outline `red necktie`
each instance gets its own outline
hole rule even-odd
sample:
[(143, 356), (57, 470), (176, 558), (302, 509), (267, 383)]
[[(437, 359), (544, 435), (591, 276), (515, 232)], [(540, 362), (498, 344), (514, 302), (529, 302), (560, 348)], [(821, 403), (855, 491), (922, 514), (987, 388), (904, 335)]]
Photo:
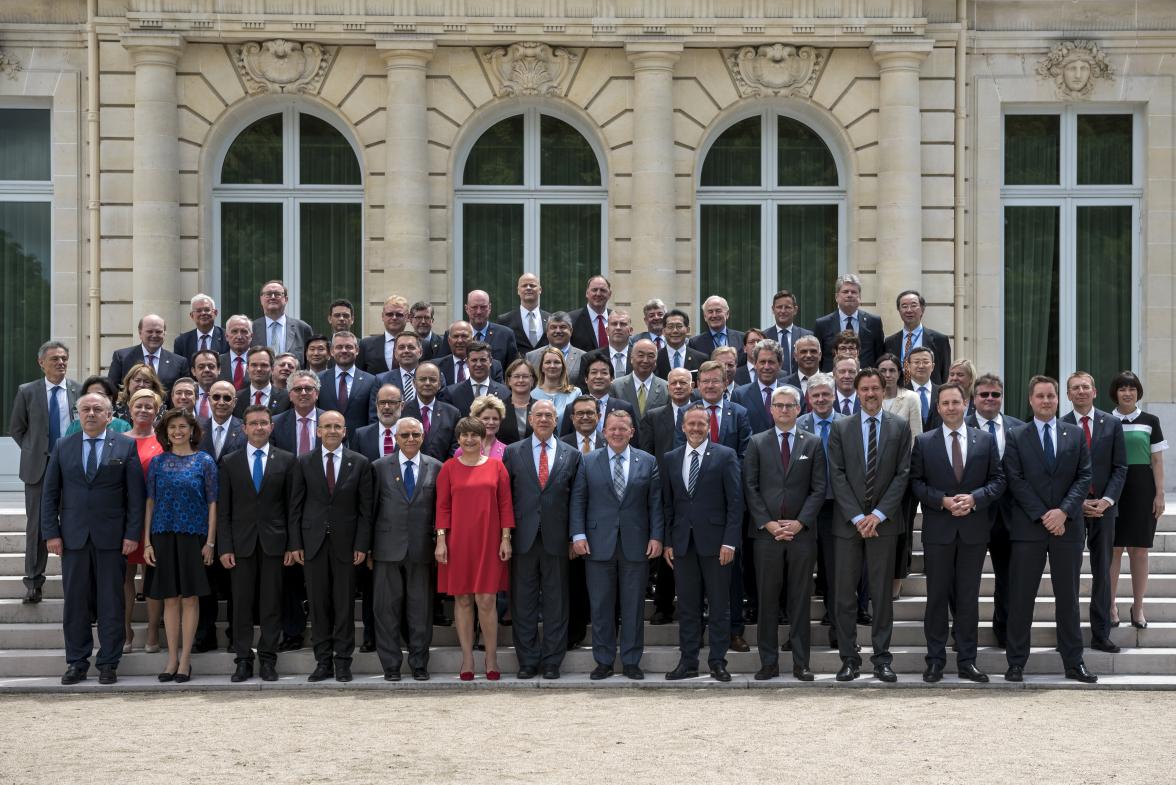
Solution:
[[(1087, 416), (1082, 416), (1081, 421), (1087, 445), (1089, 451), (1091, 447), (1092, 438), (1092, 434), (1089, 422), (1091, 417)], [(1095, 495), (1095, 491), (1093, 483), (1092, 483), (1089, 490), (1089, 495), (1094, 498)]]
[(310, 451), (310, 445), (309, 418), (305, 417), (299, 419), (301, 424), (297, 451), (300, 456)]
[(710, 437), (711, 441), (717, 443), (719, 438), (719, 425), (716, 412), (717, 412), (717, 405), (711, 405), (707, 408), (709, 409), (710, 427)]
[(465, 365), (465, 361), (461, 360), (457, 360), (457, 371), (455, 379), (456, 383), (460, 383), (466, 380), (467, 377)]
[(200, 396), (200, 401), (199, 412), (200, 416), (207, 419), (210, 416), (208, 399), (207, 393), (205, 393)]
[(327, 452), (327, 460), (325, 473), (328, 492), (333, 495), (335, 488), (336, 479), (335, 479), (334, 456), (334, 452)]
[(430, 428), (430, 420), (429, 411), (432, 406), (425, 406), (421, 408), (421, 420), (423, 435), (427, 440)]
[(200, 350), (204, 351), (208, 350), (208, 346), (209, 336), (207, 335), (202, 335), (200, 338), (201, 343)]
[(242, 358), (238, 357), (235, 361), (235, 368), (233, 374), (233, 383), (235, 388), (239, 390), (243, 388), (244, 374), (244, 362)]
[(541, 489), (545, 488), (549, 478), (549, 468), (547, 454), (547, 447), (546, 442), (541, 442), (541, 451), (539, 460), (538, 475), (539, 484)]
[(156, 364), (156, 356), (153, 354), (147, 356), (147, 360), (150, 367), (153, 371), (157, 371)]
[(263, 393), (260, 391), (256, 391), (254, 395), (254, 405), (262, 405), (263, 401), (262, 400)]
[(345, 372), (340, 374), (338, 384), (338, 404), (340, 412), (345, 412), (347, 405), (347, 400), (348, 394), (346, 381), (349, 373)]
[(607, 343), (607, 336), (605, 326), (605, 321), (603, 316), (597, 314), (597, 336), (598, 346), (603, 348)]
[(771, 399), (773, 391), (773, 388), (765, 386), (762, 390), (763, 394), (765, 410), (769, 417), (771, 417)]
[(393, 452), (393, 438), (391, 428), (385, 428), (385, 433), (383, 443), (383, 455), (387, 456)]

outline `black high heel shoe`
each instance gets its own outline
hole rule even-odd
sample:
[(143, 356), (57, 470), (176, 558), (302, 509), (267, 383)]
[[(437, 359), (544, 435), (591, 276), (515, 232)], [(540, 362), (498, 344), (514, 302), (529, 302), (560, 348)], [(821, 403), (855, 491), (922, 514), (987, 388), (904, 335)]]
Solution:
[(1146, 629), (1148, 626), (1147, 620), (1137, 621), (1134, 612), (1134, 608), (1130, 609), (1131, 621), (1132, 626), (1138, 629)]
[(191, 680), (193, 669), (191, 665), (190, 665), (188, 673), (184, 673), (177, 671), (174, 675), (173, 679), (175, 683), (185, 683)]

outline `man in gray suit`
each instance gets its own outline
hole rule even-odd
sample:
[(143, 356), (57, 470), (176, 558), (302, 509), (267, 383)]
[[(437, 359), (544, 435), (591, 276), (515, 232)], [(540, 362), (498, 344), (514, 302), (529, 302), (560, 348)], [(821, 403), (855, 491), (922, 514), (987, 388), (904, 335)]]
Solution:
[[(533, 435), (507, 447), (502, 460), (510, 475), (515, 519), (514, 546), (511, 561), (511, 592), (514, 644), (519, 664), (518, 678), (531, 679), (542, 669), (543, 679), (557, 679), (567, 647), (569, 604), (569, 517), (571, 494), (581, 461), (581, 453), (574, 447), (555, 438), (556, 412), (553, 402), (542, 400), (534, 403), (528, 416)], [(543, 619), (543, 641), (539, 641), (539, 618)]]
[(862, 411), (832, 424), (828, 449), (834, 493), (835, 579), (836, 619), (842, 665), (835, 678), (840, 682), (858, 678), (861, 659), (856, 647), (858, 609), (854, 596), (864, 559), (867, 565), (869, 586), (874, 608), (872, 630), (874, 676), (888, 684), (896, 681), (890, 650), (893, 618), (892, 581), (898, 535), (905, 529), (902, 501), (907, 488), (912, 439), (907, 421), (882, 410), (884, 387), (880, 374), (870, 367), (857, 372), (854, 386)]
[(526, 361), (540, 374), (540, 365), (543, 354), (549, 346), (558, 348), (563, 352), (569, 380), (574, 384), (580, 384), (581, 361), (585, 354), (583, 350), (571, 345), (572, 324), (567, 312), (557, 311), (549, 316), (546, 323), (546, 344), (527, 352), (525, 356)]
[(631, 415), (618, 409), (607, 414), (604, 432), (608, 447), (585, 455), (572, 492), (570, 526), (575, 554), (585, 557), (592, 625), (593, 655), (596, 665), (589, 678), (597, 681), (612, 676), (617, 650), (616, 620), (619, 594), (621, 625), (620, 652), (624, 676), (637, 681), (645, 677), (640, 665), (644, 643), (644, 602), (650, 559), (661, 556), (664, 533), (660, 477), (654, 457), (630, 446), (634, 431)]
[(283, 282), (279, 280), (266, 281), (261, 290), (260, 301), (264, 315), (253, 320), (251, 345), (260, 346), (269, 346), (275, 355), (289, 352), (298, 359), (300, 364), (305, 364), (305, 345), (313, 333), (310, 325), (285, 313), (288, 302), (288, 290)]
[(19, 477), (25, 487), (26, 529), (24, 570), (25, 604), (40, 603), (48, 552), (41, 536), (40, 514), (43, 476), (53, 448), (69, 427), (79, 391), (77, 382), (64, 378), (68, 368), (69, 350), (62, 342), (48, 341), (38, 349), (38, 363), (43, 372), (43, 378), (21, 385), (14, 400), (10, 423), (10, 434), (20, 450)]
[(423, 428), (419, 420), (410, 417), (398, 420), (395, 438), (399, 451), (374, 461), (375, 505), (372, 546), (368, 561), (373, 567), (373, 592), (376, 647), (386, 681), (399, 681), (403, 655), (400, 646), (403, 607), (407, 628), (408, 658), (414, 680), (428, 680), (429, 649), (432, 637), (432, 611), (433, 589), (431, 581), (434, 546), (434, 521), (436, 482), (442, 463), (422, 452)]
[(644, 417), (646, 411), (669, 404), (669, 393), (667, 381), (654, 375), (657, 358), (657, 348), (653, 341), (647, 338), (636, 341), (630, 351), (630, 372), (616, 379), (612, 384), (610, 394), (631, 404), (637, 412), (638, 418)]

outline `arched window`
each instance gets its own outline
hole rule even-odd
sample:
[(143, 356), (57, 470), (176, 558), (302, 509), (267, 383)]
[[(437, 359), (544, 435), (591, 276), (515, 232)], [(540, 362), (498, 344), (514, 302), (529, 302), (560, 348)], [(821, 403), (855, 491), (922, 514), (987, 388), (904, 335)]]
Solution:
[(455, 302), (463, 302), (465, 292), (476, 287), (488, 291), (496, 314), (516, 304), (516, 279), (525, 271), (539, 275), (543, 284), (542, 307), (551, 311), (577, 307), (582, 300), (584, 283), (592, 275), (606, 272), (605, 219), (607, 198), (601, 156), (571, 119), (531, 108), (497, 120), (478, 136), (458, 165), (456, 199)]
[(325, 324), (330, 301), (341, 296), (350, 299), (362, 313), (362, 178), (357, 148), (327, 114), (293, 102), (244, 123), (244, 128), (234, 135), (217, 167), (213, 189), (215, 276), (221, 314), (257, 314), (259, 290), (266, 280), (283, 279), (291, 292), (288, 312), (313, 324)]
[(844, 258), (845, 193), (844, 176), (825, 139), (812, 127), (772, 108), (734, 121), (713, 139), (703, 158), (697, 195), (699, 252), (698, 302), (713, 293), (726, 297), (731, 309), (730, 323), (738, 329), (773, 324), (771, 301), (775, 291), (786, 288), (795, 294), (801, 309), (798, 323), (808, 326), (833, 307), (832, 288)]

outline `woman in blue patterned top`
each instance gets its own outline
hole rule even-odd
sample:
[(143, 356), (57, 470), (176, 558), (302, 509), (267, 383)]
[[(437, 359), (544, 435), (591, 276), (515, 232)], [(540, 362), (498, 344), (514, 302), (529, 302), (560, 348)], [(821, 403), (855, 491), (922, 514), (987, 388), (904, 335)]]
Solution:
[(168, 645), (168, 662), (158, 681), (187, 682), (191, 676), (191, 653), (199, 617), (199, 596), (209, 593), (210, 588), (204, 568), (212, 563), (215, 547), (216, 501), (218, 494), (218, 471), (213, 457), (195, 449), (202, 439), (202, 431), (193, 414), (183, 409), (173, 409), (162, 416), (156, 427), (156, 438), (166, 451), (152, 459), (147, 476), (147, 500), (144, 529), (148, 532), (144, 552), (146, 562), (155, 568), (149, 597), (164, 600), (164, 624)]

